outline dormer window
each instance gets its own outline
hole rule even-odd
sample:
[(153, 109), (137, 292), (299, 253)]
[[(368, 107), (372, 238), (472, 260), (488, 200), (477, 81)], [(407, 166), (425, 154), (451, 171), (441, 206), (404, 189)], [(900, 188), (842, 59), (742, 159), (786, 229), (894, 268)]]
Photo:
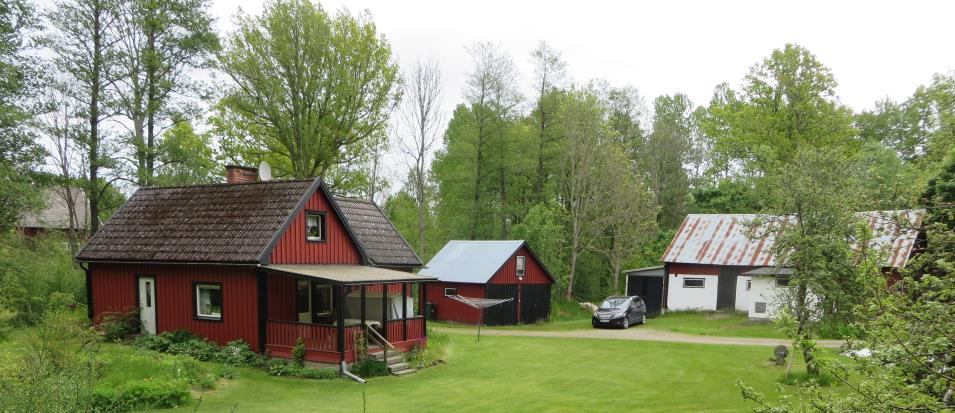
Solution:
[(306, 238), (308, 241), (317, 242), (325, 241), (325, 222), (326, 214), (319, 212), (306, 212), (306, 229), (305, 227)]
[(519, 279), (520, 278), (524, 277), (525, 273), (526, 264), (526, 260), (525, 256), (517, 256), (516, 259), (516, 275)]

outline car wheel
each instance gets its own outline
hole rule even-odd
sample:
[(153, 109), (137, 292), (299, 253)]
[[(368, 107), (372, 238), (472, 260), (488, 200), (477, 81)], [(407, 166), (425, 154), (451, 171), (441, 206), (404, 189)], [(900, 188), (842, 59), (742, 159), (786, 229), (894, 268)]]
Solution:
[(622, 322), (622, 328), (625, 329), (629, 328), (630, 324), (629, 318), (628, 316), (624, 316)]

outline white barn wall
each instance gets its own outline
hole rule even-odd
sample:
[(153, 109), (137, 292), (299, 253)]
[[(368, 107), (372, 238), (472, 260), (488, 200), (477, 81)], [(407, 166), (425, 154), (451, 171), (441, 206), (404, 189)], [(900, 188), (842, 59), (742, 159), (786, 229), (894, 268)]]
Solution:
[[(772, 276), (757, 276), (752, 278), (752, 286), (749, 292), (751, 298), (748, 307), (748, 316), (752, 319), (774, 319), (778, 310), (779, 304), (777, 300), (777, 288), (775, 285), (775, 278)], [(756, 302), (766, 302), (766, 313), (756, 313)]]
[[(718, 277), (719, 276), (709, 275), (672, 274), (668, 276), (668, 292), (667, 307), (669, 311), (690, 310), (716, 310)], [(701, 278), (705, 279), (704, 288), (683, 288), (683, 278)]]
[(735, 310), (741, 312), (747, 312), (750, 310), (751, 302), (751, 298), (750, 296), (751, 290), (747, 290), (746, 285), (748, 281), (751, 281), (752, 277), (750, 276), (738, 276), (737, 279), (735, 301)]

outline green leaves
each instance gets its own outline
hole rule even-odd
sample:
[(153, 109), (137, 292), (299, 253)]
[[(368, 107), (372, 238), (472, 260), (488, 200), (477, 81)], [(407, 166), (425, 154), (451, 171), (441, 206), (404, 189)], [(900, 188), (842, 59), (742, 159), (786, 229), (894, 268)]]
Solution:
[(240, 15), (237, 20), (238, 29), (228, 37), (224, 51), (219, 59), (219, 67), (233, 80), (233, 85), (221, 102), (215, 123), (221, 126), (219, 133), (242, 157), (256, 151), (260, 157), (272, 155), (275, 161), (274, 167), (281, 176), (304, 178), (335, 173), (356, 174), (347, 167), (361, 159), (383, 138), (389, 112), (398, 100), (398, 68), (392, 59), (390, 46), (366, 15), (354, 16), (343, 11), (331, 17), (318, 5), (306, 0), (284, 0), (268, 3), (261, 16)]

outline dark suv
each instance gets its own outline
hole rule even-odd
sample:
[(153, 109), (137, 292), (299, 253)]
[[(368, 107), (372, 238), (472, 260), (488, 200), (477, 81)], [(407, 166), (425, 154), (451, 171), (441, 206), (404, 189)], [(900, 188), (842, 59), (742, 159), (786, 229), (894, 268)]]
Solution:
[(611, 296), (604, 300), (592, 317), (592, 323), (593, 327), (598, 328), (615, 325), (625, 329), (634, 323), (643, 324), (646, 322), (646, 307), (644, 301), (638, 296)]

